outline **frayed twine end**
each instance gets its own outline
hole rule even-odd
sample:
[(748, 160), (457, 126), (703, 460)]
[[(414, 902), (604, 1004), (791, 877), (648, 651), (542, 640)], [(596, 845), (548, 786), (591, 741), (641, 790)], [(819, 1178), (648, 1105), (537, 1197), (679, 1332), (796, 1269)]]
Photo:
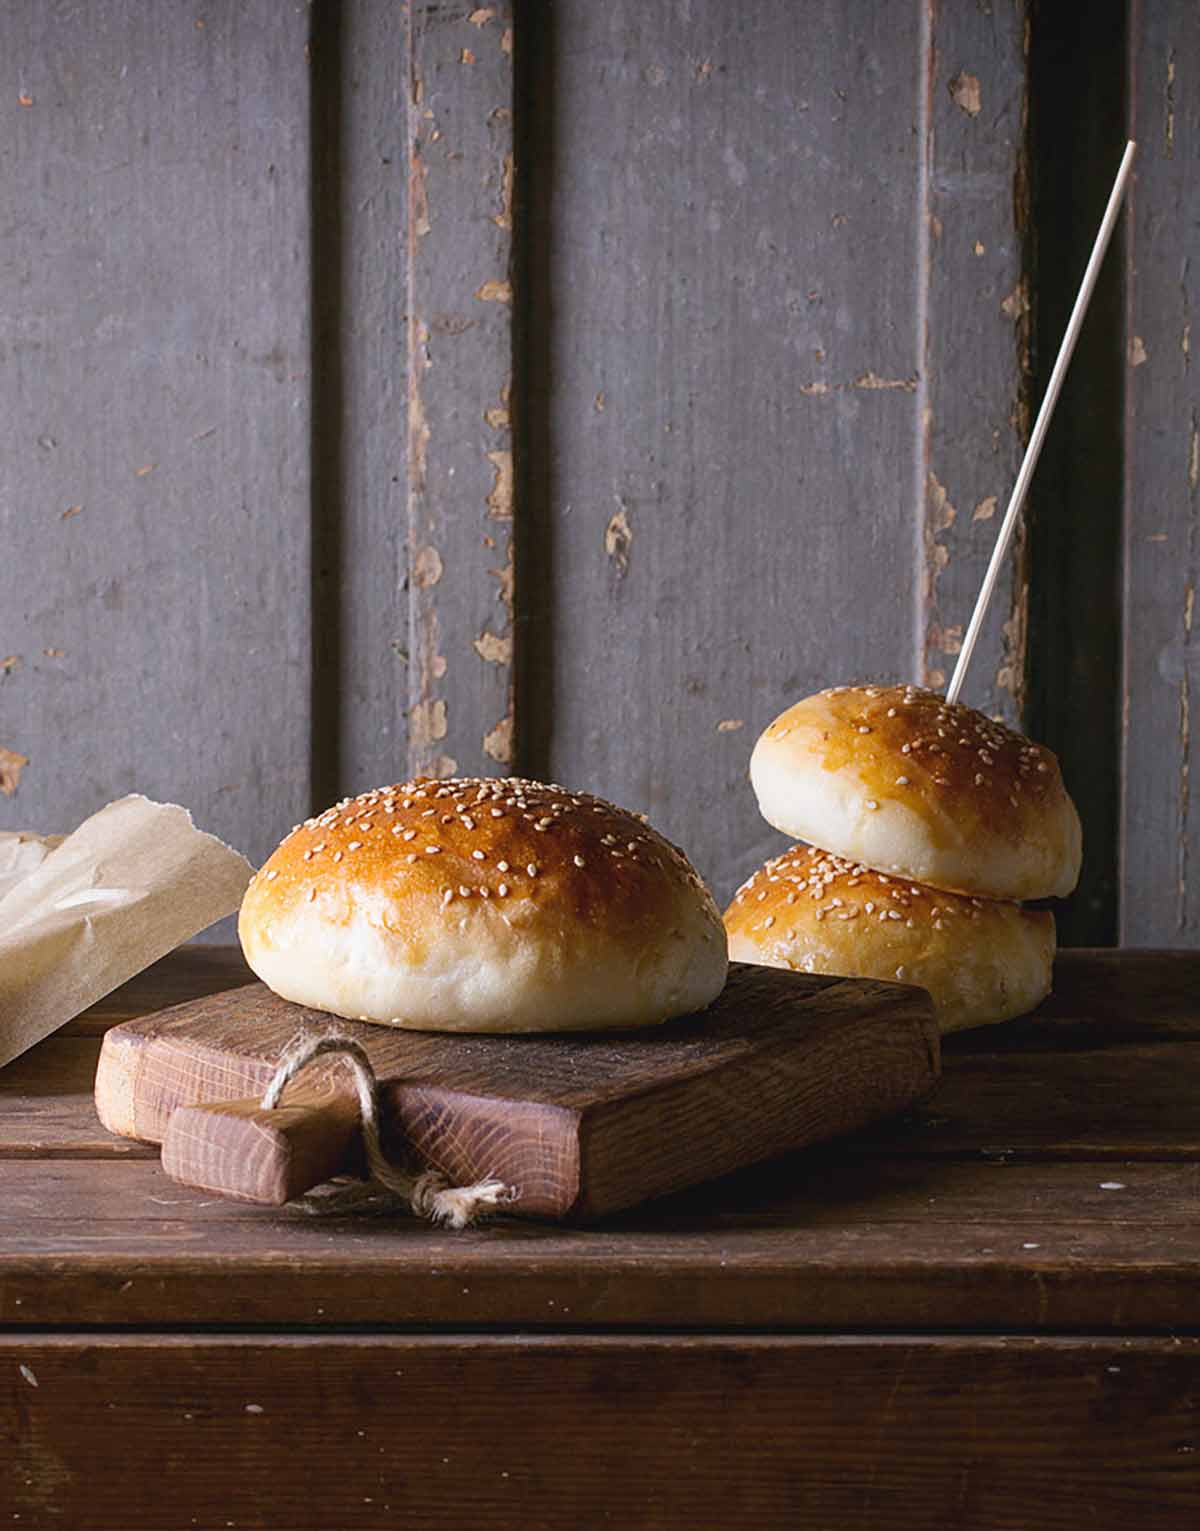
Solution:
[(475, 1224), (485, 1215), (517, 1200), (518, 1190), (497, 1179), (486, 1179), (469, 1186), (452, 1186), (442, 1172), (430, 1169), (415, 1175), (388, 1161), (381, 1144), (379, 1090), (377, 1077), (365, 1049), (338, 1029), (318, 1036), (299, 1034), (286, 1049), (262, 1098), (264, 1110), (277, 1107), (288, 1082), (318, 1057), (331, 1054), (345, 1063), (352, 1073), (359, 1099), (362, 1131), (370, 1179), (332, 1188), (304, 1197), (300, 1204), (307, 1212), (325, 1215), (360, 1210), (382, 1211), (400, 1209), (444, 1227), (460, 1231)]

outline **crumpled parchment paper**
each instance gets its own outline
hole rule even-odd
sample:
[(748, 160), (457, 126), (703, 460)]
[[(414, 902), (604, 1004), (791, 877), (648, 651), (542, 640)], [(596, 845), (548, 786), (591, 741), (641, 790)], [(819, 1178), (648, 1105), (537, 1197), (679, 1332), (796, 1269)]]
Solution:
[(0, 1067), (7, 1063), (175, 947), (238, 908), (253, 870), (245, 858), (212, 836), (197, 830), (185, 808), (132, 794), (107, 805), (67, 836), (41, 836), (26, 832), (0, 834)]

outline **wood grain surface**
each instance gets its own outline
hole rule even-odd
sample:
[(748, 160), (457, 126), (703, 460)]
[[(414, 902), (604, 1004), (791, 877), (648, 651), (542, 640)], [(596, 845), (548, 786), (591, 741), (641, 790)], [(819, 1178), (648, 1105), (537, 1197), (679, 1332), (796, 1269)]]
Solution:
[[(393, 1524), (564, 1528), (603, 1526), (865, 1528), (887, 1524), (1005, 1531), (1030, 1523), (1049, 1531), (1126, 1524), (1152, 1504), (1156, 1525), (1191, 1528), (1200, 1512), (1198, 1339), (840, 1338), (381, 1336), (334, 1338), (318, 1347), (299, 1337), (44, 1336), (0, 1341), (0, 1366), (11, 1380), (0, 1397), (0, 1429), (16, 1443), (0, 1470), (20, 1522), (47, 1523), (47, 1510), (88, 1531), (128, 1526), (127, 1484), (169, 1474), (170, 1493), (156, 1499), (153, 1522), (165, 1531), (198, 1523), (325, 1528)], [(295, 1466), (325, 1452), (337, 1444), (337, 1470), (316, 1476)]]
[[(939, 1047), (929, 999), (919, 990), (867, 980), (830, 980), (737, 963), (721, 996), (702, 1014), (620, 1036), (455, 1037), (348, 1023), (338, 1026), (365, 1050), (381, 1084), (385, 1123), (400, 1144), (462, 1184), (496, 1177), (516, 1189), (512, 1209), (536, 1215), (595, 1217), (893, 1114), (927, 1095), (937, 1078)], [(298, 1035), (328, 1031), (330, 1017), (289, 1004), (258, 984), (117, 1027), (106, 1035), (96, 1079), (96, 1103), (104, 1125), (125, 1136), (161, 1143), (176, 1108), (261, 1095), (285, 1047)], [(264, 1138), (241, 1180), (233, 1167), (213, 1167), (212, 1157), (245, 1149), (240, 1117), (223, 1145), (218, 1118), (173, 1135), (171, 1173), (195, 1185), (228, 1187), (249, 1198), (257, 1186), (289, 1179), (287, 1135)], [(322, 1061), (305, 1076), (310, 1089), (354, 1100), (351, 1082), (338, 1063)]]
[[(1200, 1264), (1195, 953), (1062, 954), (1052, 1002), (1031, 1021), (954, 1039), (931, 1106), (878, 1131), (850, 1135), (581, 1227), (509, 1218), (457, 1235), (397, 1217), (316, 1217), (241, 1205), (172, 1183), (145, 1147), (102, 1135), (87, 1094), (100, 1016), (0, 1072), (0, 1439), (0, 1504), (24, 1523), (123, 1529), (134, 1497), (167, 1465), (172, 1491), (154, 1502), (154, 1524), (365, 1525), (401, 1517), (415, 1524), (710, 1526), (947, 1525), (994, 1529), (1125, 1524), (1149, 1503), (1163, 1526), (1192, 1527), (1198, 1508), (1200, 1362), (1194, 1331)], [(222, 963), (209, 953), (166, 961), (106, 1001), (107, 1020), (220, 983)], [(323, 1461), (337, 1447), (338, 1472), (294, 1467)], [(223, 974), (236, 983), (244, 972), (229, 952)]]
[(309, 415), (307, 18), (303, 8), (252, 0), (171, 9), (149, 27), (141, 4), (104, 0), (93, 6), (8, 6), (0, 17), (0, 51), (14, 72), (0, 104), (0, 195), (9, 212), (0, 260), (6, 318), (0, 336), (0, 409), (8, 425), (0, 501), (0, 688), (0, 746), (28, 757), (16, 795), (0, 797), (0, 827), (66, 831), (109, 800), (134, 790), (188, 805), (199, 823), (260, 861), (309, 803)]
[[(188, 1190), (164, 1178), (152, 1148), (106, 1135), (92, 1111), (90, 1083), (100, 1039), (85, 1034), (48, 1040), (0, 1075), (0, 1324), (104, 1324), (493, 1324), (541, 1328), (620, 1325), (856, 1329), (1185, 1330), (1192, 1324), (1200, 1258), (1195, 1212), (1200, 1139), (1194, 1064), (1199, 957), (1188, 953), (1061, 953), (1053, 999), (1037, 1019), (954, 1039), (945, 1051), (945, 1077), (928, 1107), (879, 1130), (767, 1163), (583, 1229), (504, 1219), (480, 1233), (440, 1234), (405, 1219), (312, 1219), (289, 1209), (275, 1215)], [(181, 953), (106, 1001), (125, 1016), (186, 994), (187, 975), (211, 988), (219, 974), (215, 954)], [(229, 952), (225, 973), (235, 983), (244, 970)]]

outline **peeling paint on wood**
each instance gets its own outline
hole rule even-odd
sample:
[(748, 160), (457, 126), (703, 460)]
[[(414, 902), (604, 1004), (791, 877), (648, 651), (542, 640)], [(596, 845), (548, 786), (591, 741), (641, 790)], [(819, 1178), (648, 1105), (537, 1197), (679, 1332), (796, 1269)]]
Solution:
[(473, 645), (480, 658), (490, 663), (511, 664), (513, 655), (513, 641), (511, 635), (498, 635), (486, 629), (480, 636), (473, 641)]
[(978, 77), (965, 71), (951, 78), (947, 85), (953, 103), (971, 118), (978, 117), (982, 108), (981, 82)]
[(0, 746), (0, 793), (11, 798), (16, 793), (20, 784), (22, 770), (29, 764), (28, 757), (8, 748)]
[[(924, 612), (921, 627), (926, 683), (941, 686), (946, 671), (944, 634), (963, 627), (971, 614), (993, 546), (992, 517), (1014, 482), (1027, 434), (1031, 379), (1029, 275), (1024, 267), (1027, 208), (1027, 118), (1028, 18), (1025, 0), (986, 6), (929, 6), (927, 11), (924, 199), (927, 219), (940, 225), (940, 239), (931, 232), (923, 251), (924, 341), (918, 371), (924, 438)], [(966, 684), (964, 701), (1020, 726), (1024, 703), (1027, 577), (1024, 535), (1019, 530), (989, 611)], [(939, 61), (971, 59), (972, 65), (939, 82)]]
[(605, 529), (604, 544), (606, 554), (615, 564), (618, 575), (623, 577), (628, 571), (630, 550), (633, 542), (633, 534), (626, 511), (623, 507), (612, 515)]
[(511, 739), (514, 569), (510, 537), (499, 569), (489, 528), (513, 522), (515, 508), (511, 437), (512, 309), (511, 244), (515, 165), (512, 134), (512, 59), (503, 39), (512, 14), (510, 2), (472, 8), (416, 0), (408, 9), (408, 118), (411, 232), (408, 247), (408, 321), (410, 342), (409, 535), (414, 571), (410, 586), (410, 770), (444, 774), (448, 760), (467, 773), (494, 769), (506, 733), (495, 721), (504, 718)]

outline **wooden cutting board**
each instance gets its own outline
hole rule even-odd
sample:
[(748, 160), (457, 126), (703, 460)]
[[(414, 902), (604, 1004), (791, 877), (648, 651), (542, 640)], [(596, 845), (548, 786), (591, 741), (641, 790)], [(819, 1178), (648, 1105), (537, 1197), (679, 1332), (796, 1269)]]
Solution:
[[(116, 1134), (161, 1143), (177, 1108), (246, 1098), (247, 1130), (215, 1169), (212, 1154), (189, 1153), (190, 1133), (174, 1132), (170, 1170), (177, 1178), (244, 1199), (278, 1203), (336, 1172), (356, 1172), (361, 1162), (355, 1097), (345, 1065), (321, 1059), (289, 1087), (280, 1110), (263, 1114), (255, 1108), (281, 1054), (298, 1033), (339, 1027), (364, 1046), (381, 1083), (384, 1119), (393, 1143), (463, 1185), (494, 1176), (517, 1189), (510, 1211), (556, 1218), (593, 1218), (850, 1130), (900, 1110), (929, 1093), (939, 1073), (939, 1038), (930, 1001), (922, 989), (867, 980), (812, 976), (735, 963), (723, 994), (704, 1013), (636, 1032), (534, 1037), (470, 1036), (411, 1032), (345, 1021), (288, 1003), (259, 983), (208, 997), (114, 1027), (105, 1037), (96, 1080), (96, 1106), (103, 1124)], [(300, 1129), (283, 1143), (272, 1127), (290, 1118)]]

